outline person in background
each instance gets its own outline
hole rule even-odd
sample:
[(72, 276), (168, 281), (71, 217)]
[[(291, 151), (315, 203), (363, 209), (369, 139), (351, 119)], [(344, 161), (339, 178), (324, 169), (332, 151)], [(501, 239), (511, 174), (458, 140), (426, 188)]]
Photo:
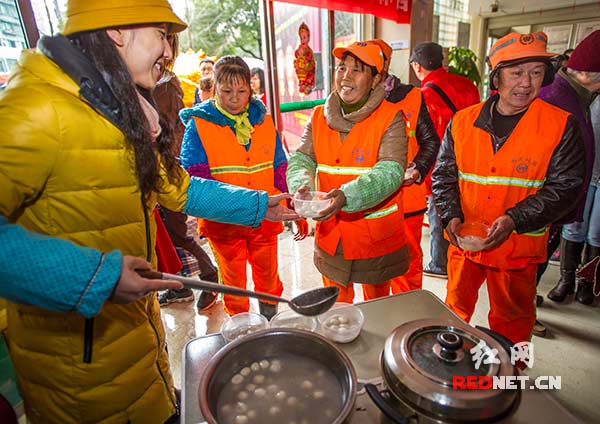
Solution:
[(567, 66), (570, 56), (574, 50), (575, 49), (567, 49), (561, 54), (551, 58), (551, 62), (555, 73), (559, 71), (562, 68)]
[[(511, 33), (497, 41), (489, 50), (490, 87), (498, 93), (479, 104), (457, 112), (448, 126), (432, 177), (432, 192), (451, 244), (448, 253), (448, 279), (446, 303), (465, 321), (469, 321), (476, 305), (480, 286), (486, 281), (490, 304), (489, 327), (515, 343), (529, 341), (535, 320), (536, 275), (538, 264), (545, 260), (549, 224), (568, 214), (583, 183), (585, 171), (580, 165), (585, 158), (577, 122), (570, 114), (537, 98), (542, 85), (549, 85), (555, 77), (549, 60), (552, 55), (546, 51), (547, 37), (542, 31), (531, 34)], [(463, 224), (480, 223), (490, 228), (479, 252), (462, 249), (457, 240)]]
[(423, 266), (423, 252), (420, 244), (421, 240), (424, 215), (427, 209), (427, 189), (424, 183), (434, 164), (440, 145), (440, 141), (424, 101), (420, 90), (410, 85), (402, 83), (399, 78), (388, 73), (391, 61), (392, 47), (384, 41), (379, 39), (367, 41), (378, 45), (383, 53), (384, 63), (382, 74), (384, 87), (386, 91), (386, 100), (396, 104), (402, 110), (406, 125), (406, 130), (408, 142), (408, 158), (409, 166), (405, 173), (402, 187), (402, 191), (405, 231), (410, 260), (410, 267), (407, 273), (401, 276), (393, 278), (391, 282), (391, 290), (394, 294), (422, 288)]
[[(63, 34), (41, 38), (36, 50), (24, 50), (0, 99), (0, 211), (2, 230), (28, 229), (34, 239), (41, 234), (95, 249), (82, 259), (63, 263), (52, 273), (35, 272), (60, 258), (69, 259), (65, 252), (46, 249), (17, 271), (16, 282), (26, 277), (31, 288), (42, 288), (49, 277), (61, 287), (70, 288), (69, 278), (80, 273), (91, 278), (85, 287), (96, 299), (108, 298), (92, 319), (73, 312), (57, 312), (9, 301), (7, 308), (8, 342), (29, 423), (130, 422), (164, 422), (177, 419), (178, 408), (165, 345), (165, 336), (156, 294), (147, 290), (134, 292), (130, 299), (148, 293), (131, 304), (115, 303), (121, 299), (107, 293), (110, 287), (117, 290), (125, 281), (143, 286), (148, 284), (134, 276), (136, 272), (156, 265), (154, 222), (151, 215), (157, 203), (176, 210), (227, 222), (256, 226), (264, 219), (298, 218), (296, 214), (279, 205), (282, 197), (190, 177), (169, 152), (170, 139), (167, 128), (162, 128), (150, 94), (172, 54), (166, 35), (184, 30), (187, 26), (174, 14), (167, 0), (153, 0), (153, 7), (140, 0), (68, 0)], [(47, 246), (63, 250), (64, 246), (54, 239)], [(2, 243), (0, 257), (4, 257), (7, 247)]]
[[(253, 97), (250, 86), (250, 70), (242, 58), (235, 56), (224, 56), (215, 63), (215, 98), (192, 108), (185, 109), (179, 114), (186, 125), (180, 160), (190, 175), (224, 182), (249, 188), (268, 190), (271, 194), (288, 192), (285, 177), (287, 161), (279, 135), (270, 116), (261, 102)], [(247, 279), (247, 263), (251, 265), (255, 291), (280, 296), (284, 288), (278, 274), (278, 235), (284, 230), (281, 223), (266, 222), (253, 229), (236, 225), (224, 224), (202, 218), (199, 222), (199, 232), (208, 239), (216, 258), (223, 284), (246, 289)], [(224, 299), (225, 311), (231, 315), (249, 311), (249, 298), (225, 294)], [(277, 303), (259, 301), (259, 312), (269, 319), (277, 312)], [(297, 222), (299, 238), (304, 238), (309, 230), (305, 219)]]
[[(208, 77), (204, 77), (200, 79), (199, 84), (199, 98), (200, 102), (214, 98), (214, 80), (212, 76)], [(195, 105), (199, 103), (194, 103)]]
[[(415, 46), (409, 60), (411, 66), (416, 76), (421, 82), (421, 90), (426, 105), (439, 137), (443, 137), (449, 121), (457, 111), (480, 102), (480, 96), (477, 88), (470, 80), (463, 76), (450, 73), (442, 66), (443, 60), (443, 50), (439, 44), (431, 42), (423, 42)], [(431, 195), (428, 198), (428, 208), (427, 213), (429, 225), (431, 262), (423, 270), (424, 274), (432, 277), (447, 278), (447, 259), (448, 241), (445, 239), (438, 212), (434, 209), (435, 202)]]
[[(197, 242), (193, 236), (188, 234), (187, 215), (181, 212), (176, 212), (159, 206), (157, 212), (180, 261), (179, 269), (172, 273), (179, 273), (185, 276), (190, 277), (198, 275), (201, 279), (212, 282), (218, 282), (218, 274), (215, 266), (208, 255)], [(178, 52), (179, 43), (178, 34), (171, 34), (168, 39), (173, 53), (172, 57), (165, 65), (165, 70), (153, 92), (153, 97), (157, 105), (158, 110), (164, 119), (165, 123), (173, 129), (170, 147), (173, 154), (179, 156), (184, 131), (185, 127), (179, 118), (179, 111), (184, 108), (183, 97), (183, 91), (177, 77), (172, 71)], [(179, 289), (167, 290), (159, 295), (159, 302), (161, 306), (173, 303), (191, 302), (195, 299), (192, 289), (184, 287)], [(218, 294), (208, 291), (202, 291), (195, 306), (199, 312), (205, 311), (215, 304)], [(210, 81), (212, 87), (212, 77), (205, 77)], [(160, 238), (157, 230), (157, 246)]]
[(251, 69), (251, 80), (250, 80), (252, 92), (254, 97), (260, 100), (264, 104), (266, 105), (265, 80), (264, 75), (264, 71), (260, 68), (256, 67)]
[(361, 283), (365, 300), (389, 295), (391, 279), (405, 273), (410, 265), (403, 220), (401, 185), (405, 174), (407, 149), (406, 130), (403, 115), (398, 106), (385, 100), (385, 91), (381, 83), (384, 64), (382, 52), (378, 45), (364, 42), (356, 42), (347, 47), (334, 48), (333, 55), (340, 60), (336, 67), (334, 77), (334, 89), (324, 104), (315, 108), (302, 136), (301, 143), (296, 152), (290, 157), (287, 178), (289, 189), (301, 197), (309, 190), (325, 191), (332, 203), (316, 218), (314, 263), (321, 273), (325, 286), (340, 287), (338, 301), (352, 303), (354, 299), (354, 283)]
[[(600, 161), (598, 152), (600, 135), (593, 127), (594, 116), (591, 106), (600, 91), (600, 56), (597, 52), (600, 41), (600, 30), (597, 30), (580, 42), (573, 52), (566, 67), (561, 68), (556, 75), (553, 83), (540, 92), (540, 98), (572, 114), (579, 126), (585, 151), (585, 165), (586, 175), (583, 188), (579, 193), (574, 212), (561, 220), (562, 228), (560, 247), (560, 278), (554, 288), (548, 292), (547, 297), (554, 302), (563, 302), (568, 295), (575, 293), (576, 277), (575, 273), (582, 262), (587, 263), (600, 254), (600, 194), (598, 190), (600, 174)], [(577, 288), (576, 301), (589, 306), (593, 302), (592, 283), (585, 281), (580, 281)]]
[[(205, 58), (201, 60), (199, 65), (200, 77), (199, 83), (205, 78), (209, 78), (214, 79), (214, 70), (213, 70), (215, 62), (209, 58)], [(200, 93), (203, 88), (198, 85), (195, 90), (194, 95), (194, 105), (199, 103), (207, 98), (202, 99)], [(206, 88), (208, 85), (206, 81), (204, 84), (206, 93)]]

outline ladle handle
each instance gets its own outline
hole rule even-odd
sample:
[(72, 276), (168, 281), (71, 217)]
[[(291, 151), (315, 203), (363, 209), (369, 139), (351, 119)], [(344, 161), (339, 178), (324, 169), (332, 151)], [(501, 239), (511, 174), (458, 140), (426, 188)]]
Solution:
[(246, 290), (235, 287), (209, 282), (196, 278), (192, 278), (151, 270), (136, 270), (136, 272), (145, 278), (153, 279), (174, 280), (182, 282), (185, 287), (211, 291), (226, 294), (249, 297), (265, 300), (279, 302), (289, 303), (289, 301), (283, 298), (263, 293)]

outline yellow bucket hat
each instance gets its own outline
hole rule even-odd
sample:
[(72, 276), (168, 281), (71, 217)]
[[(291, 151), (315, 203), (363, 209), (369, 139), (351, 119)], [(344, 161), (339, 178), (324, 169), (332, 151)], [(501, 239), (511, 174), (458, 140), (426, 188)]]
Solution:
[(173, 11), (167, 0), (68, 0), (66, 15), (67, 19), (62, 35), (68, 35), (80, 32), (106, 28), (140, 24), (157, 23), (164, 23), (169, 24), (169, 33), (176, 33), (185, 30), (188, 26)]

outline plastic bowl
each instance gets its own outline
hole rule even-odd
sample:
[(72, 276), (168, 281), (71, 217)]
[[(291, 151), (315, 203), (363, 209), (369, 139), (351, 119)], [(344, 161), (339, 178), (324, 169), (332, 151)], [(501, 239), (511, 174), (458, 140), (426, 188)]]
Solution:
[(295, 210), (298, 215), (311, 218), (318, 217), (321, 211), (328, 207), (330, 203), (330, 199), (323, 199), (327, 193), (316, 191), (312, 191), (302, 194), (296, 194), (293, 200)]
[(330, 310), (318, 316), (320, 327), (320, 332), (326, 337), (334, 342), (343, 343), (349, 343), (358, 337), (364, 323), (364, 316), (361, 310), (355, 305), (340, 302), (335, 304)]
[(252, 333), (268, 328), (269, 326), (268, 320), (262, 315), (251, 312), (245, 312), (226, 318), (221, 327), (221, 332), (225, 340), (229, 342)]
[(279, 312), (271, 318), (270, 324), (270, 328), (289, 328), (305, 330), (313, 332), (318, 328), (318, 320), (314, 317), (301, 315), (292, 310), (285, 310)]
[(486, 238), (487, 239), (490, 227), (483, 223), (479, 222), (472, 222), (468, 223), (463, 223), (457, 236), (457, 240), (458, 244), (462, 249), (470, 251), (479, 251), (483, 249)]

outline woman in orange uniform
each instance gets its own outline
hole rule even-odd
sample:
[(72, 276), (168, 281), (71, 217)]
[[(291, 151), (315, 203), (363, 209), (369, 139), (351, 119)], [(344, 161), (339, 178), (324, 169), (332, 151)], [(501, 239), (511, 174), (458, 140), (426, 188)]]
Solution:
[[(253, 98), (250, 83), (251, 76), (249, 66), (238, 56), (224, 56), (214, 65), (215, 89), (215, 98), (189, 109), (184, 109), (180, 115), (186, 126), (180, 159), (182, 164), (191, 175), (220, 181), (243, 187), (264, 190), (272, 194), (287, 191), (285, 176), (287, 161), (282, 144), (271, 117), (261, 101)], [(246, 267), (249, 262), (256, 291), (280, 296), (284, 288), (278, 274), (277, 250), (278, 236), (284, 229), (280, 222), (265, 222), (256, 228), (251, 228), (199, 219), (199, 230), (209, 241), (217, 259), (221, 278), (224, 284), (245, 288), (247, 278)], [(224, 295), (225, 312), (232, 315), (250, 310), (248, 298), (228, 295)], [(277, 312), (277, 305), (260, 301), (259, 306), (261, 314), (269, 318)], [(308, 224), (302, 220), (297, 223), (299, 229), (297, 238), (304, 238), (308, 231)]]
[(304, 132), (301, 145), (289, 161), (287, 179), (290, 190), (302, 193), (317, 186), (318, 190), (327, 192), (332, 204), (317, 217), (315, 256), (315, 265), (322, 274), (325, 286), (335, 285), (341, 288), (339, 301), (352, 302), (354, 298), (353, 282), (362, 283), (365, 300), (389, 295), (389, 280), (405, 273), (410, 265), (404, 231), (402, 197), (400, 189), (404, 176), (407, 158), (407, 139), (402, 113), (397, 106), (385, 100), (385, 91), (380, 82), (384, 63), (380, 46), (358, 41), (347, 47), (333, 49), (333, 53), (340, 61), (336, 68), (334, 90), (324, 105), (316, 107)]

